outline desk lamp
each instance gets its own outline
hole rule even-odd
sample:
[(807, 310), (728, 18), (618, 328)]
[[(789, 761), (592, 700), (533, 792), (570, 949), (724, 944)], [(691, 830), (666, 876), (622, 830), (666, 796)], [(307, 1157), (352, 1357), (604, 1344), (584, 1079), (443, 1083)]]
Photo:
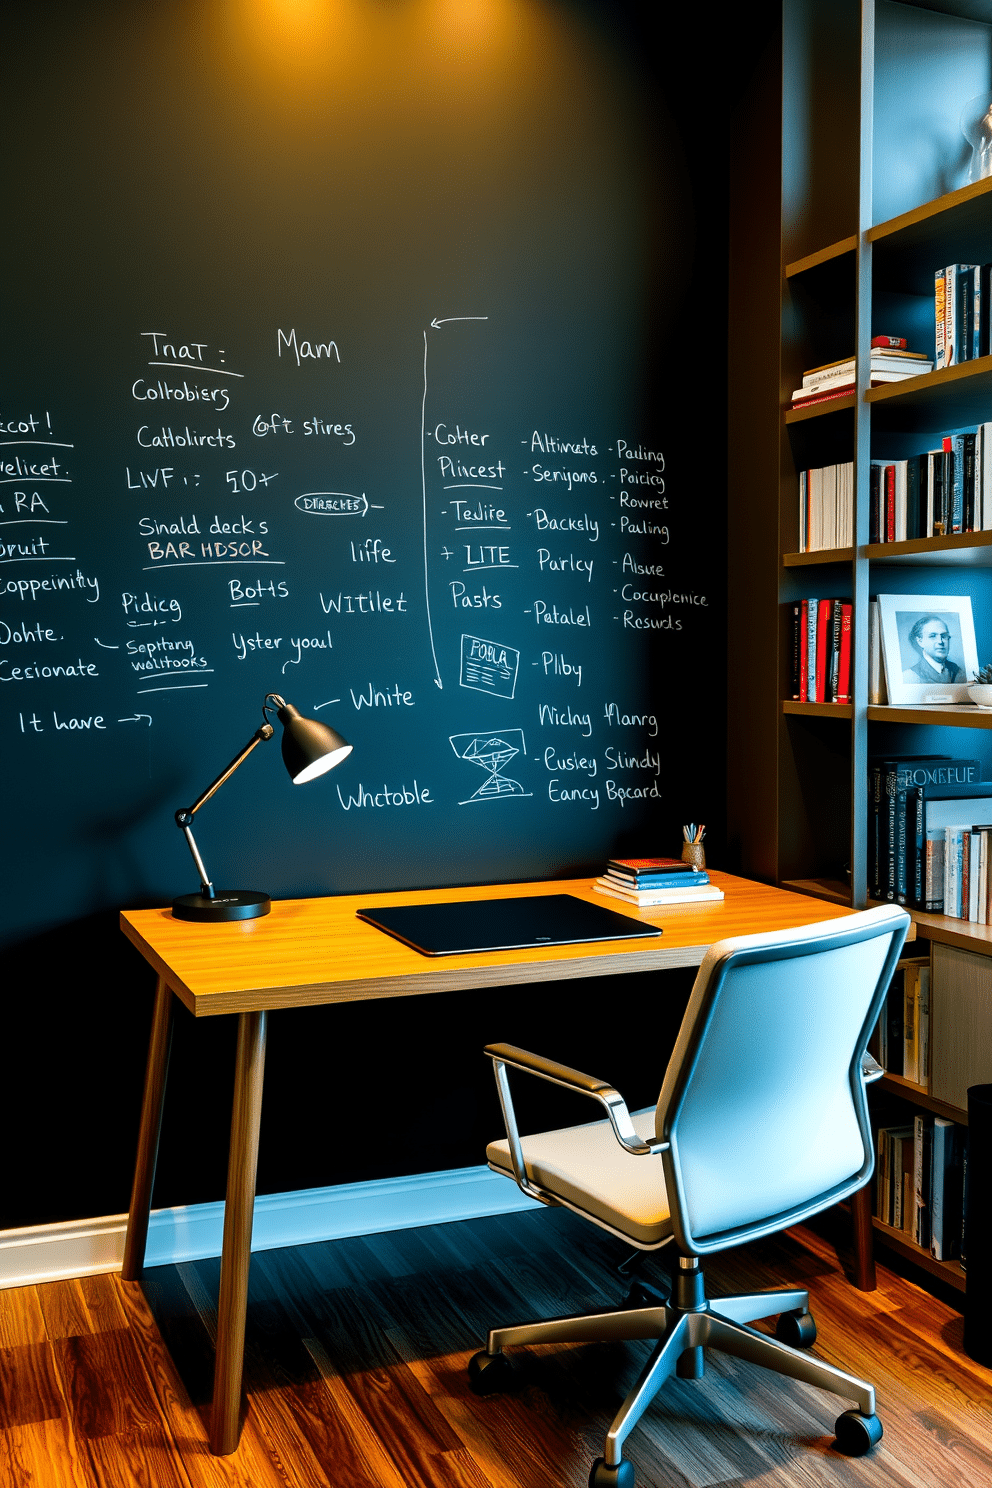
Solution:
[(261, 891), (216, 889), (209, 878), (191, 830), (192, 818), (238, 768), (257, 745), (272, 738), (275, 731), (267, 718), (271, 709), (283, 725), (282, 752), (284, 762), (294, 784), (305, 783), (332, 769), (351, 753), (352, 747), (333, 729), (318, 721), (302, 717), (298, 710), (277, 694), (268, 693), (263, 701), (263, 723), (241, 751), (190, 807), (176, 810), (175, 823), (184, 833), (201, 881), (200, 893), (182, 895), (172, 903), (175, 918), (192, 921), (215, 922), (250, 919), (266, 915), (270, 910), (270, 897)]

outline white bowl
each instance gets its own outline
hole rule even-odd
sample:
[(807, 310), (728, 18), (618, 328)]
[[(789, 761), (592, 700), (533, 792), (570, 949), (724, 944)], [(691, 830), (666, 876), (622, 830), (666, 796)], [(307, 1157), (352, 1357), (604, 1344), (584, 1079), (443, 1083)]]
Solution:
[(982, 684), (976, 683), (968, 686), (968, 693), (970, 698), (979, 708), (992, 709), (992, 684)]

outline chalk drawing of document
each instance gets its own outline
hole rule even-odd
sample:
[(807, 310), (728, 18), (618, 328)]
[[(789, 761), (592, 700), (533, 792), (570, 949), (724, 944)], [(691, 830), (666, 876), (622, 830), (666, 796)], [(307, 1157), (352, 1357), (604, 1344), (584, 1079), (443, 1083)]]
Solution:
[(461, 664), (459, 681), (461, 686), (511, 700), (514, 698), (520, 655), (519, 650), (503, 644), (464, 634), (461, 638)]
[(526, 756), (526, 748), (522, 729), (510, 729), (484, 733), (466, 733), (449, 736), (453, 750), (459, 758), (480, 768), (485, 772), (485, 778), (473, 795), (458, 804), (471, 804), (477, 802), (531, 797), (532, 793), (525, 790), (521, 784), (505, 775), (502, 771), (516, 755)]

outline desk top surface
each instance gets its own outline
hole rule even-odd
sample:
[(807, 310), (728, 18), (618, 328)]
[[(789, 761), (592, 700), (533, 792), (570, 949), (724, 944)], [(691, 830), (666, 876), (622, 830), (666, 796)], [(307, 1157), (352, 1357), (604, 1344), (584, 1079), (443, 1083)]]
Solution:
[[(268, 917), (214, 925), (175, 920), (170, 909), (132, 910), (121, 913), (121, 929), (195, 1016), (371, 999), (699, 965), (710, 943), (724, 938), (830, 920), (851, 912), (840, 906), (711, 870), (710, 880), (725, 890), (724, 901), (640, 910), (595, 892), (591, 878), (274, 901)], [(663, 927), (663, 937), (645, 941), (596, 943), (426, 958), (356, 918), (358, 907), (549, 894), (569, 893)]]

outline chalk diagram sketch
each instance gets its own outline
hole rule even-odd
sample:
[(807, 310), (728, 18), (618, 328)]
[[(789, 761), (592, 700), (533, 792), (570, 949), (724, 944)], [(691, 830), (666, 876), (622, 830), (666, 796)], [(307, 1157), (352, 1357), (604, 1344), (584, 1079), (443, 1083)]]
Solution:
[(462, 687), (513, 700), (519, 667), (520, 653), (518, 649), (463, 633), (461, 640), (461, 664), (459, 682)]
[(494, 732), (457, 734), (448, 737), (452, 747), (458, 758), (475, 765), (486, 772), (485, 778), (473, 795), (458, 804), (471, 804), (477, 802), (530, 797), (532, 793), (525, 790), (522, 784), (501, 773), (515, 756), (527, 753), (522, 729), (509, 729)]

